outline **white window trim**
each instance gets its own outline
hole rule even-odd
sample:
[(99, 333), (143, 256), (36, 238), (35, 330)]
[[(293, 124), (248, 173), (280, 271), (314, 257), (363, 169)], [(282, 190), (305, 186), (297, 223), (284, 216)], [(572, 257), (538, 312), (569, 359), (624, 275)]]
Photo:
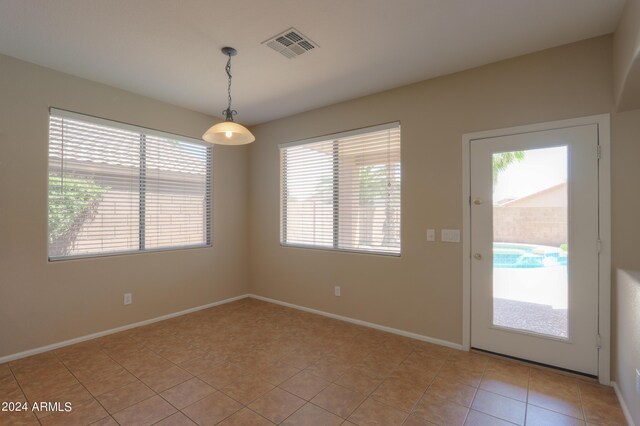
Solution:
[[(391, 258), (400, 258), (402, 254), (402, 191), (401, 189), (399, 202), (400, 208), (400, 223), (399, 227), (400, 237), (400, 247), (398, 252), (379, 250), (362, 250), (346, 248), (341, 248), (334, 246), (322, 246), (309, 244), (291, 243), (287, 243), (283, 242), (281, 237), (279, 238), (281, 248), (288, 248), (340, 252), (363, 255), (380, 256)], [(401, 127), (401, 121), (394, 121), (377, 125), (363, 127), (346, 131), (328, 134), (279, 144), (277, 146), (279, 151), (286, 148), (335, 139), (335, 140), (365, 133), (381, 131)], [(280, 232), (284, 224), (284, 214), (281, 209), (279, 219)], [(283, 177), (281, 174), (279, 185), (281, 187)], [(280, 193), (280, 203), (282, 203), (282, 193)]]

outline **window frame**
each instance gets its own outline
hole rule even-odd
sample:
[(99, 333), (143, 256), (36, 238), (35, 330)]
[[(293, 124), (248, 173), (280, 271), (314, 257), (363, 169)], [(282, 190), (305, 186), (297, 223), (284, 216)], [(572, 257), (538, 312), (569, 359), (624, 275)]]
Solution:
[[(128, 255), (134, 255), (159, 252), (208, 248), (213, 247), (213, 203), (214, 193), (213, 180), (214, 146), (201, 140), (179, 134), (167, 132), (127, 123), (103, 118), (53, 107), (49, 107), (47, 134), (47, 236), (47, 258), (49, 262)], [(52, 256), (49, 254), (50, 246), (49, 238), (50, 232), (50, 222), (49, 217), (50, 199), (49, 182), (51, 138), (51, 121), (53, 117), (80, 121), (85, 123), (138, 133), (140, 138), (139, 206), (138, 215), (138, 225), (139, 241), (137, 249), (89, 253), (73, 255)], [(146, 196), (146, 140), (147, 136), (159, 137), (202, 146), (206, 148), (207, 158), (205, 184), (206, 189), (205, 198), (206, 210), (204, 219), (205, 227), (205, 244), (194, 244), (170, 246), (155, 248), (144, 248), (145, 242), (145, 212), (146, 206), (145, 202)]]
[[(346, 131), (319, 136), (278, 144), (280, 166), (279, 170), (280, 178), (280, 224), (279, 243), (282, 248), (297, 248), (315, 250), (340, 252), (365, 255), (383, 256), (387, 257), (398, 258), (402, 256), (402, 178), (400, 178), (400, 196), (398, 201), (400, 222), (398, 226), (400, 238), (398, 251), (371, 250), (347, 248), (339, 248), (339, 237), (340, 233), (339, 220), (339, 198), (338, 194), (340, 184), (339, 161), (333, 161), (332, 186), (333, 193), (332, 234), (332, 246), (325, 246), (310, 244), (286, 242), (287, 230), (287, 199), (283, 193), (287, 183), (283, 174), (285, 167), (282, 163), (286, 161), (286, 148), (321, 142), (327, 142), (333, 139), (333, 154), (334, 158), (339, 155), (339, 139), (396, 128), (400, 131), (400, 157), (401, 155), (401, 121), (395, 121), (386, 123), (354, 129)], [(400, 160), (400, 170), (402, 166), (402, 160)]]

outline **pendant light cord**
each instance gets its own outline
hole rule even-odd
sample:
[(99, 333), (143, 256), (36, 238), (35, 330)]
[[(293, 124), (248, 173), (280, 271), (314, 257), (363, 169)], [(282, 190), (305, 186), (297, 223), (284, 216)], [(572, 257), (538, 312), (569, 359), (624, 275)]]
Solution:
[(226, 121), (233, 121), (233, 115), (237, 113), (236, 111), (231, 109), (232, 100), (231, 91), (232, 78), (231, 71), (231, 56), (229, 53), (227, 64), (225, 68), (228, 78), (228, 108), (223, 112)]

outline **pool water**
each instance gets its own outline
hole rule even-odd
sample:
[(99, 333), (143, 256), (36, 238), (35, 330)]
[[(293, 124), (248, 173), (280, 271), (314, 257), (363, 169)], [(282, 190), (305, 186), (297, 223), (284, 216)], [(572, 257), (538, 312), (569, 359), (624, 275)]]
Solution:
[(563, 266), (567, 266), (567, 252), (556, 247), (528, 244), (502, 243), (494, 243), (493, 250), (493, 264), (494, 268), (541, 268)]

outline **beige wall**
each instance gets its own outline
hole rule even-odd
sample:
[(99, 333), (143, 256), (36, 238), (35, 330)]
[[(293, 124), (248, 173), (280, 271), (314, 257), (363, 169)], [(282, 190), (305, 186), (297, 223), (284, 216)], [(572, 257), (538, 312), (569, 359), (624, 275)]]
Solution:
[(614, 114), (612, 120), (612, 239), (613, 243), (612, 252), (612, 266), (614, 271), (619, 268), (626, 269), (640, 270), (640, 194), (638, 190), (640, 183), (640, 108), (636, 110)]
[[(640, 271), (640, 199), (637, 188), (640, 181), (640, 109), (614, 114), (612, 123), (612, 267), (614, 272), (623, 269)], [(619, 272), (613, 275), (613, 295), (614, 307), (612, 315), (612, 345), (613, 349), (612, 368), (614, 380), (618, 381), (624, 399), (631, 410), (636, 423), (640, 422), (640, 418), (634, 384), (635, 368), (640, 368), (640, 353), (636, 352), (640, 344), (640, 324), (637, 317), (640, 298), (640, 287), (629, 279), (622, 283), (620, 278), (629, 277)], [(636, 348), (634, 352), (628, 348)]]
[[(256, 142), (250, 149), (250, 174), (251, 290), (259, 295), (458, 343), (462, 342), (462, 261), (460, 244), (425, 242), (425, 228), (462, 228), (462, 168), (461, 136), (465, 133), (609, 112), (612, 108), (611, 37), (606, 36), (520, 57), (285, 118), (255, 127)], [(279, 166), (277, 144), (290, 141), (387, 122), (402, 121), (402, 254), (399, 258), (280, 247), (279, 242)], [(342, 285), (342, 295), (339, 299), (332, 295), (334, 285)]]
[[(248, 189), (248, 150), (244, 148), (219, 147), (214, 150), (214, 247), (210, 248), (53, 262), (47, 262), (47, 155), (48, 107), (52, 106), (198, 138), (214, 122), (211, 117), (0, 55), (0, 357), (26, 350), (178, 311), (247, 293), (248, 277), (245, 260), (248, 249), (247, 217)], [(122, 304), (124, 292), (133, 292), (133, 304), (127, 307)]]

